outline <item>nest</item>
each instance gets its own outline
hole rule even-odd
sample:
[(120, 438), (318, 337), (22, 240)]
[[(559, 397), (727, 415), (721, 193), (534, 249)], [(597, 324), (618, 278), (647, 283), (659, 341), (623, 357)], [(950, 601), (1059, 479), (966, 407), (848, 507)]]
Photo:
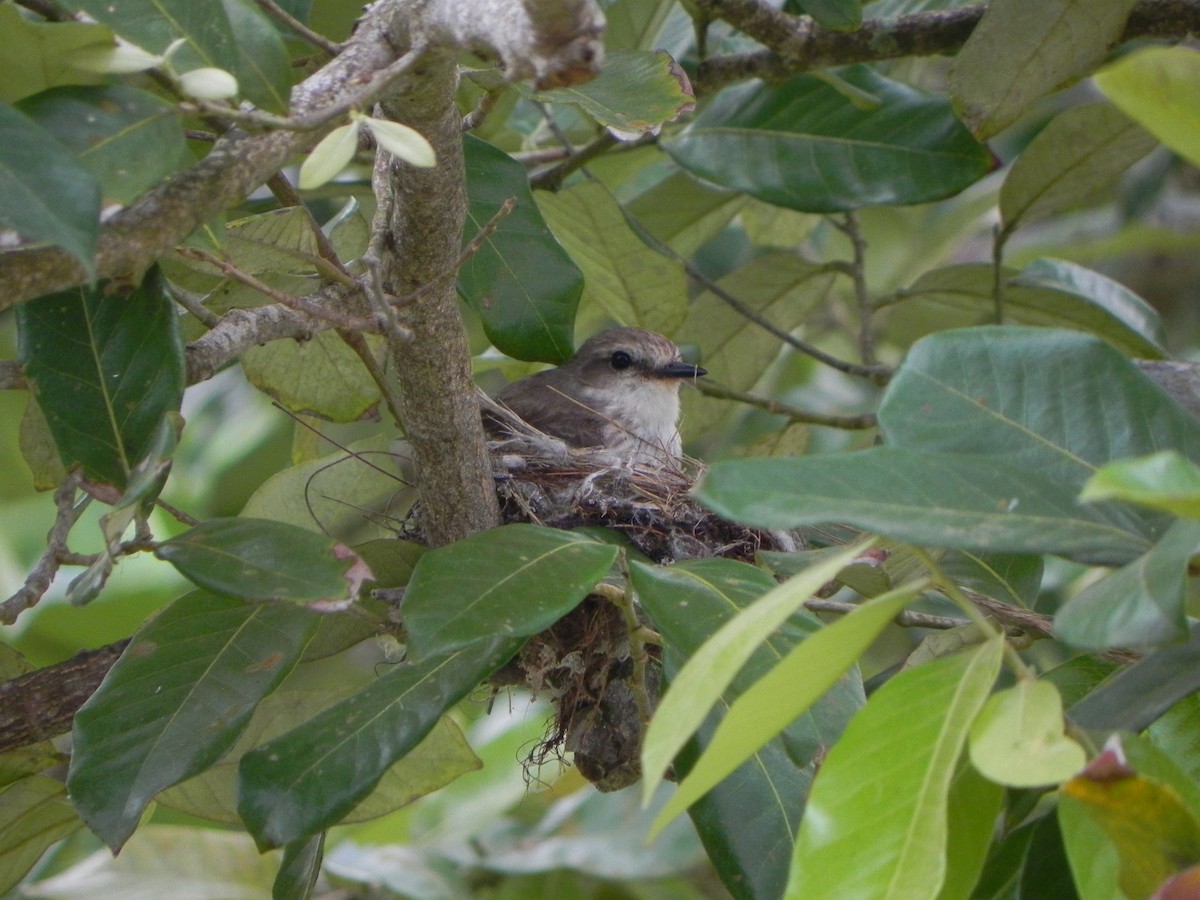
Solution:
[[(504, 522), (525, 522), (557, 528), (604, 527), (621, 534), (631, 546), (658, 564), (688, 559), (722, 557), (752, 562), (758, 550), (793, 550), (796, 545), (789, 535), (746, 528), (714, 516), (687, 496), (700, 465), (684, 459), (677, 470), (628, 466), (603, 449), (576, 449), (538, 431), (488, 399), (484, 412), (494, 439), (489, 443)], [(640, 665), (634, 664), (643, 644), (630, 638), (630, 616), (607, 598), (594, 593), (554, 626), (530, 640), (518, 656), (491, 680), (493, 684), (521, 684), (550, 700), (555, 710), (545, 737), (526, 760), (529, 767), (572, 752), (576, 768), (601, 791), (612, 791), (635, 783), (640, 777), (640, 750), (648, 714), (658, 702), (661, 674), (659, 647), (647, 645)]]

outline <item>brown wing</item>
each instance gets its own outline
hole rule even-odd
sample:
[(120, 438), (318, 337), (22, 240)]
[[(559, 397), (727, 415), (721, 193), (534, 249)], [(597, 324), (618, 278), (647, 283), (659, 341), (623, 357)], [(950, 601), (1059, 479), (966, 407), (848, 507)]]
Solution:
[(607, 423), (604, 418), (556, 390), (544, 375), (549, 373), (538, 373), (530, 377), (508, 385), (496, 394), (496, 399), (507, 406), (529, 424), (549, 435), (559, 438), (574, 447), (593, 447), (605, 444), (604, 430)]

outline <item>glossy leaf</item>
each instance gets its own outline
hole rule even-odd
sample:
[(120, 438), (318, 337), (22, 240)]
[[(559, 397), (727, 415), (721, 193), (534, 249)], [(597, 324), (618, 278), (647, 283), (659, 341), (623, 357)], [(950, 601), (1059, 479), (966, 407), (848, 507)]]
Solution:
[(953, 195), (987, 174), (993, 167), (991, 154), (964, 129), (944, 100), (884, 78), (865, 65), (839, 70), (839, 77), (878, 100), (877, 106), (864, 109), (820, 77), (802, 74), (777, 87), (755, 82), (722, 90), (684, 133), (663, 143), (663, 147), (680, 165), (698, 177), (783, 207), (810, 212), (833, 212), (873, 205), (921, 203)]
[(997, 816), (1004, 810), (1005, 789), (980, 775), (965, 758), (960, 758), (950, 789), (947, 804), (947, 819), (946, 874), (936, 900), (958, 900), (986, 896), (974, 892), (995, 836)]
[[(675, 677), (670, 688), (663, 697), (647, 729), (642, 750), (643, 802), (648, 802), (671, 761), (696, 729), (758, 646), (818, 590), (870, 545), (859, 545), (844, 550), (764, 593), (760, 599), (724, 625), (691, 656)], [(671, 578), (674, 569), (652, 573), (658, 578)], [(636, 565), (640, 577), (651, 577), (644, 566)], [(721, 584), (704, 585), (707, 590), (722, 592)], [(680, 578), (691, 581), (691, 576), (681, 573)]]
[(277, 30), (269, 19), (253, 3), (246, 0), (231, 0), (202, 4), (181, 0), (77, 0), (74, 4), (93, 18), (110, 26), (116, 33), (148, 51), (162, 54), (175, 40), (183, 41), (171, 54), (171, 65), (179, 74), (205, 67), (221, 69), (234, 74), (245, 97), (263, 109), (282, 113), (287, 110), (291, 76), (289, 57)]
[(1193, 625), (1188, 642), (1160, 648), (1133, 665), (1123, 668), (1069, 709), (1070, 719), (1081, 727), (1096, 731), (1141, 731), (1181, 700), (1200, 689), (1200, 626)]
[[(689, 808), (689, 813), (719, 875), (735, 897), (779, 897), (786, 881), (790, 851), (819, 753), (835, 741), (848, 720), (864, 701), (860, 679), (854, 671), (845, 674), (809, 711), (789, 724), (783, 733), (753, 753), (746, 762)], [(630, 573), (641, 606), (664, 639), (664, 669), (668, 680), (724, 624), (774, 586), (774, 581), (758, 568), (728, 559), (687, 560), (670, 567), (632, 564)], [(682, 748), (674, 763), (677, 776), (685, 776), (710, 741), (719, 721), (716, 711), (725, 712), (731, 703), (798, 643), (821, 627), (814, 617), (800, 609), (756, 648), (692, 740)]]
[(1171, 47), (1145, 47), (1120, 59), (1096, 74), (1095, 83), (1126, 115), (1138, 122), (1176, 153), (1195, 164), (1200, 164), (1200, 101), (1195, 87), (1200, 76), (1200, 54), (1194, 49), (1183, 45)]
[(982, 138), (991, 137), (1018, 119), (1035, 101), (1089, 74), (1118, 42), (1135, 0), (1111, 0), (1098, 4), (1085, 0), (1007, 0), (989, 5), (987, 11), (957, 55), (951, 69), (950, 88), (957, 109), (971, 130)]
[(168, 561), (193, 582), (216, 593), (251, 601), (279, 599), (304, 602), (353, 600), (364, 577), (371, 577), (363, 562), (345, 547), (326, 537), (292, 525), (274, 521), (244, 518), (219, 518), (209, 520), (159, 544), (155, 551), (157, 556)]
[(1080, 496), (1081, 501), (1119, 500), (1162, 510), (1178, 516), (1200, 519), (1200, 467), (1172, 449), (1129, 460), (1119, 460), (1100, 468), (1086, 483)]
[[(1122, 286), (1089, 269), (1059, 260), (1037, 260), (1021, 271), (1004, 269), (1004, 317), (1011, 324), (1070, 328), (1100, 336), (1130, 355), (1154, 358), (1163, 356), (1165, 339), (1160, 317), (1148, 303)], [(994, 267), (984, 263), (964, 263), (926, 272), (900, 294), (899, 302), (889, 307), (889, 325), (905, 335), (921, 335), (956, 327), (978, 325), (995, 320)]]
[[(1130, 897), (1148, 897), (1168, 878), (1187, 865), (1200, 862), (1200, 825), (1194, 812), (1185, 806), (1177, 793), (1167, 785), (1127, 769), (1110, 774), (1093, 764), (1087, 771), (1063, 785), (1059, 805), (1081, 812), (1101, 828), (1116, 850), (1119, 862), (1118, 884)], [(1111, 744), (1105, 755), (1113, 752)]]
[(624, 139), (633, 139), (647, 133), (656, 133), (661, 125), (694, 107), (695, 97), (688, 79), (680, 66), (664, 50), (616, 50), (607, 54), (601, 72), (594, 79), (566, 88), (558, 88), (539, 92), (536, 97), (543, 102), (573, 103), (582, 108), (599, 123)]
[(406, 590), (403, 608), (404, 624), (410, 640), (409, 653), (412, 660), (425, 660), (494, 636), (525, 637), (544, 630), (580, 603), (608, 571), (619, 549), (555, 529), (517, 523), (487, 531), (424, 554), (419, 560)]
[(686, 286), (682, 264), (651, 249), (631, 229), (614, 197), (601, 185), (589, 182), (554, 194), (538, 193), (537, 199), (540, 210), (557, 238), (585, 275), (584, 295), (620, 324), (640, 327), (671, 335), (686, 317)]
[(276, 898), (307, 898), (311, 896), (321, 869), (325, 842), (325, 833), (321, 832), (317, 834), (286, 845), (278, 874), (272, 888), (272, 895)]
[(1085, 649), (1102, 649), (1115, 646), (1146, 646), (1184, 638), (1187, 633), (1185, 606), (1190, 561), (1200, 550), (1200, 522), (1182, 520), (1174, 523), (1155, 546), (1143, 556), (1103, 578), (1088, 585), (1059, 609), (1055, 617), (1055, 635), (1068, 644)]
[[(740, 391), (749, 391), (775, 361), (783, 342), (710, 291), (706, 291), (693, 300), (688, 322), (673, 336), (678, 343), (697, 346), (699, 359), (715, 382)], [(789, 333), (803, 323), (831, 294), (838, 276), (790, 252), (760, 255), (719, 280), (719, 286), (778, 328)], [(682, 426), (686, 437), (705, 434), (729, 412), (729, 402), (705, 397), (695, 390), (683, 393)]]
[(0, 891), (7, 893), (31, 870), (47, 849), (82, 826), (78, 813), (68, 799), (66, 789), (61, 780), (44, 775), (32, 775), (0, 789)]
[(54, 243), (72, 255), (90, 276), (94, 269), (94, 253), (98, 233), (101, 198), (99, 186), (92, 175), (65, 146), (27, 116), (10, 106), (0, 103), (0, 224), (12, 228), (28, 241)]
[(111, 85), (104, 87), (63, 87), (44, 92), (20, 104), (19, 108), (72, 150), (99, 183), (105, 199), (128, 205), (151, 186), (185, 165), (189, 158), (181, 124), (172, 106), (153, 94), (123, 85)]
[(0, 102), (13, 103), (47, 89), (66, 84), (84, 84), (99, 78), (89, 78), (72, 65), (80, 54), (90, 49), (113, 45), (112, 30), (99, 24), (70, 21), (64, 22), (48, 22), (31, 19), (22, 14), (17, 4), (0, 4), (0, 59), (5, 60), (5, 77), (0, 85)]
[(958, 759), (964, 748), (970, 724), (983, 706), (1000, 666), (1004, 638), (994, 637), (972, 650), (900, 672), (873, 694), (826, 757), (814, 785), (796, 845), (786, 897), (792, 900), (814, 897), (860, 896), (884, 899), (905, 896), (917, 885), (932, 893), (944, 882), (947, 869), (947, 805)]
[(317, 616), (285, 605), (252, 605), (195, 591), (176, 601), (139, 631), (98, 690), (75, 716), (73, 756), (68, 781), (72, 800), (92, 830), (116, 852), (134, 831), (144, 810), (157, 793), (211, 766), (234, 742), (260, 699), (273, 690), (293, 667), (317, 628)]
[(1054, 684), (1047, 680), (1018, 679), (1015, 685), (991, 695), (970, 729), (970, 757), (974, 767), (993, 781), (1011, 787), (1033, 787), (1059, 783), (1078, 773), (1087, 761), (1083, 746), (1065, 735), (1062, 700)]
[(175, 306), (163, 295), (160, 274), (153, 268), (138, 288), (123, 294), (112, 284), (76, 288), (29, 302), (17, 308), (23, 365), (66, 467), (82, 466), (85, 475), (95, 483), (124, 488), (135, 465), (143, 458), (164, 416), (179, 409), (185, 381), (183, 349)]
[(1134, 163), (1154, 149), (1156, 142), (1149, 133), (1110, 103), (1095, 103), (1067, 109), (1050, 121), (1018, 156), (1006, 177), (1000, 193), (1000, 207), (1003, 226), (1006, 231), (1085, 203)]
[(1128, 562), (1149, 549), (1152, 539), (1120, 519), (1077, 503), (1075, 491), (1000, 457), (882, 447), (851, 453), (814, 455), (796, 458), (726, 460), (708, 467), (692, 494), (720, 516), (757, 527), (782, 528), (841, 523), (911, 543), (984, 553), (1052, 553), (1090, 562), (1116, 564)]
[(664, 823), (687, 807), (749, 758), (755, 751), (785, 728), (789, 722), (805, 712), (852, 666), (886, 626), (926, 586), (919, 582), (904, 586), (867, 602), (853, 612), (820, 630), (791, 650), (783, 660), (743, 693), (731, 706), (702, 755), (664, 808), (656, 824)]
[(472, 240), (509, 197), (517, 199), (513, 210), (460, 270), (457, 283), (459, 294), (480, 317), (489, 340), (502, 352), (517, 359), (561, 363), (572, 355), (575, 312), (583, 289), (583, 274), (551, 233), (533, 198), (525, 168), (500, 149), (468, 135), (463, 137), (468, 199), (468, 224), (464, 232), (464, 244)]
[(430, 657), (418, 664), (404, 663), (396, 666), (366, 688), (243, 758), (239, 777), (239, 812), (261, 848), (284, 845), (334, 825), (373, 789), (390, 765), (407, 754), (436, 724), (443, 713), (516, 652), (522, 642), (509, 638), (498, 638), (441, 656)]
[(1006, 327), (987, 327), (936, 334), (916, 344), (890, 384), (878, 414), (887, 441), (895, 446), (997, 457), (1076, 490), (1098, 467), (1109, 461), (1171, 447), (1200, 457), (1200, 423), (1167, 397), (1160, 388), (1107, 343), (1072, 332)]

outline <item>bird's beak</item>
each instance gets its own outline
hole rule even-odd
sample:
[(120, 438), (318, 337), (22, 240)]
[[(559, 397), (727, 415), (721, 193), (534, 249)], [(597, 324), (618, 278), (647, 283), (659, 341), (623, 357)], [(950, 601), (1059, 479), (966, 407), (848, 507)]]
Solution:
[(670, 363), (653, 371), (653, 376), (664, 378), (693, 378), (705, 376), (708, 372), (700, 367), (680, 361)]

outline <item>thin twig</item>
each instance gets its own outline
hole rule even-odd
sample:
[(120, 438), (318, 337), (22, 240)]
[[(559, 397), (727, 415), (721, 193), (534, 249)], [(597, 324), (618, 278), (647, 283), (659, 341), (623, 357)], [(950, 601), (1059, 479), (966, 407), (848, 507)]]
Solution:
[(199, 520), (168, 502), (159, 497), (155, 501), (155, 505), (162, 509), (172, 517), (183, 524), (193, 527), (201, 523)]
[(299, 192), (282, 172), (275, 172), (267, 182), (267, 186), (283, 207), (293, 207), (304, 210), (320, 258), (326, 261), (339, 273), (347, 279), (354, 280), (337, 253), (330, 238), (323, 230), (304, 204)]
[(479, 127), (496, 106), (503, 93), (503, 89), (487, 91), (483, 94), (475, 108), (463, 118), (461, 127), (464, 132), (470, 131)]
[(215, 327), (220, 320), (220, 316), (204, 306), (202, 300), (199, 296), (187, 291), (173, 283), (167, 282), (166, 291), (170, 297), (209, 329)]
[(280, 304), (331, 324), (336, 328), (374, 332), (378, 330), (376, 324), (369, 320), (352, 317), (345, 314), (330, 310), (306, 298), (285, 293), (274, 288), (252, 275), (241, 270), (231, 263), (209, 252), (195, 247), (181, 246), (176, 251), (181, 255), (207, 263), (217, 268), (225, 275), (265, 295)]
[(76, 505), (75, 498), (80, 476), (71, 472), (55, 492), (54, 499), (56, 510), (55, 520), (47, 536), (47, 547), (20, 589), (0, 605), (0, 623), (11, 626), (23, 611), (36, 605), (49, 588), (59, 568), (67, 559), (70, 552), (67, 547), (67, 539), (72, 528), (88, 504), (88, 499)]
[[(903, 627), (910, 627), (946, 630), (956, 628), (969, 623), (967, 619), (928, 614), (905, 610), (893, 618), (894, 623)], [(859, 608), (858, 604), (848, 602), (814, 598), (804, 602), (804, 606), (811, 611), (838, 614), (848, 614)]]
[(707, 380), (695, 381), (695, 388), (707, 396), (738, 402), (759, 408), (773, 414), (785, 416), (793, 421), (848, 430), (861, 430), (875, 427), (877, 423), (875, 415), (871, 413), (856, 415), (832, 415), (798, 408), (775, 400), (736, 390)]
[(305, 41), (314, 45), (325, 51), (331, 56), (337, 56), (341, 51), (341, 45), (310, 29), (279, 6), (272, 0), (256, 0), (257, 4), (272, 18), (293, 32)]
[(611, 133), (606, 130), (578, 151), (573, 151), (560, 163), (543, 171), (530, 179), (531, 188), (555, 191), (559, 189), (566, 178), (615, 145), (618, 141)]
[(399, 399), (396, 395), (384, 371), (361, 332), (342, 329), (337, 329), (338, 336), (361, 360), (380, 392), (397, 427), (403, 428), (403, 419), (401, 413)]
[(873, 310), (865, 275), (866, 253), (866, 243), (862, 235), (857, 216), (854, 211), (846, 212), (842, 221), (832, 220), (834, 226), (844, 233), (850, 241), (852, 249), (852, 264), (848, 267), (854, 286), (859, 318), (859, 331), (858, 340), (861, 360), (866, 365), (874, 365), (877, 361), (875, 353), (872, 317)]

